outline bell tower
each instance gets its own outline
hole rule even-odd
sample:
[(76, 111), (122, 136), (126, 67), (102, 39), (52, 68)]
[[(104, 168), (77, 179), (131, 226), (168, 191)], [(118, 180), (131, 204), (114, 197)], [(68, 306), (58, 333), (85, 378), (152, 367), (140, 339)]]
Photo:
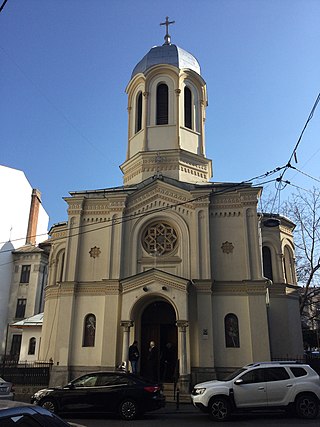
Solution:
[(212, 170), (211, 161), (205, 157), (205, 135), (204, 126), (207, 103), (206, 84), (200, 73), (200, 66), (195, 57), (188, 52), (171, 43), (171, 38), (168, 32), (168, 27), (175, 21), (169, 21), (167, 17), (165, 22), (159, 25), (166, 25), (165, 43), (161, 46), (153, 47), (134, 68), (126, 92), (128, 96), (128, 144), (126, 160), (120, 167), (124, 175), (124, 185), (136, 184), (154, 175), (165, 176), (184, 182), (195, 183), (208, 182), (212, 176)]

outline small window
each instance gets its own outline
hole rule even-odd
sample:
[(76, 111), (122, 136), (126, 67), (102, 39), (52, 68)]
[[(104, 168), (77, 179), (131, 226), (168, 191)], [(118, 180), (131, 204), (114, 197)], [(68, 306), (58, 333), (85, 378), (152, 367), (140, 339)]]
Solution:
[(290, 378), (290, 377), (288, 373), (284, 367), (274, 367), (272, 368), (265, 368), (266, 381), (270, 382), (273, 381), (277, 381), (286, 380)]
[(226, 347), (240, 348), (239, 329), (238, 319), (235, 314), (229, 313), (231, 314), (226, 315), (224, 320), (225, 326), (225, 339)]
[(307, 374), (306, 370), (304, 368), (300, 367), (291, 367), (290, 369), (293, 374), (295, 377), (299, 377), (306, 376)]
[(108, 386), (128, 384), (129, 382), (128, 378), (127, 377), (113, 374), (108, 374), (110, 375), (101, 374), (103, 375), (99, 375), (97, 381), (97, 385), (104, 386)]
[(284, 249), (284, 256), (283, 260), (284, 266), (284, 271), (285, 275), (286, 283), (293, 284), (294, 282), (294, 263), (293, 259), (292, 254), (288, 247), (286, 246)]
[(79, 378), (74, 381), (72, 381), (72, 384), (76, 387), (92, 387), (96, 386), (98, 377), (97, 376), (96, 374), (88, 374)]
[(156, 107), (156, 124), (159, 125), (168, 124), (168, 87), (167, 85), (162, 83), (157, 86)]
[(83, 347), (94, 347), (95, 343), (96, 322), (96, 318), (94, 314), (88, 314), (85, 318), (84, 322), (83, 341)]
[(191, 90), (187, 87), (185, 87), (184, 90), (184, 118), (185, 124), (184, 122), (185, 127), (192, 129), (193, 128), (192, 123), (192, 95)]
[(31, 265), (22, 265), (21, 275), (20, 279), (20, 283), (29, 283), (31, 267)]
[(14, 334), (12, 337), (11, 347), (10, 352), (10, 356), (17, 358), (19, 357), (21, 345), (22, 335)]
[(136, 100), (136, 127), (135, 131), (136, 133), (140, 131), (142, 127), (142, 92), (139, 92), (139, 93)]
[(23, 318), (25, 317), (26, 301), (28, 300), (24, 299), (18, 299), (17, 302), (15, 318)]
[(264, 277), (265, 277), (273, 281), (272, 262), (271, 255), (271, 251), (269, 247), (265, 246), (264, 245), (262, 249), (263, 257), (263, 271)]
[(28, 355), (35, 355), (36, 343), (36, 339), (37, 338), (33, 337), (31, 339), (30, 337), (28, 351)]
[(256, 383), (265, 382), (264, 373), (264, 369), (258, 368), (260, 369), (254, 369), (246, 373), (241, 377), (240, 377), (243, 381), (244, 384), (249, 384)]
[(56, 262), (56, 282), (62, 282), (63, 280), (64, 269), (65, 257), (65, 250), (61, 250), (57, 255)]

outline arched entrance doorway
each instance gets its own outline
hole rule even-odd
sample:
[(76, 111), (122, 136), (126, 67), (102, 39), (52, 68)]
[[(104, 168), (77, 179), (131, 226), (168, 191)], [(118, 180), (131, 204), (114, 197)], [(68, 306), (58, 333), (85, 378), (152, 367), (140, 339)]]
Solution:
[(150, 341), (154, 341), (157, 349), (157, 380), (163, 382), (173, 382), (176, 373), (175, 371), (177, 364), (177, 345), (178, 343), (177, 336), (176, 315), (172, 305), (164, 301), (157, 301), (148, 305), (143, 312), (141, 318), (141, 375), (146, 376), (150, 376), (150, 361), (148, 365), (149, 345)]

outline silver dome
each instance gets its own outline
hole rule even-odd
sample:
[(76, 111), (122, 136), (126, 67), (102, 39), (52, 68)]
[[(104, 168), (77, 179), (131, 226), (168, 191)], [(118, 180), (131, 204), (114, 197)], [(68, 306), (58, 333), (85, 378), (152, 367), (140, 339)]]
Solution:
[(151, 48), (150, 50), (135, 67), (132, 73), (131, 78), (133, 78), (136, 74), (140, 73), (144, 73), (150, 68), (156, 65), (161, 64), (169, 64), (174, 66), (180, 69), (190, 69), (194, 71), (200, 75), (200, 66), (197, 60), (193, 55), (181, 48), (175, 45), (171, 44), (164, 44), (164, 45)]

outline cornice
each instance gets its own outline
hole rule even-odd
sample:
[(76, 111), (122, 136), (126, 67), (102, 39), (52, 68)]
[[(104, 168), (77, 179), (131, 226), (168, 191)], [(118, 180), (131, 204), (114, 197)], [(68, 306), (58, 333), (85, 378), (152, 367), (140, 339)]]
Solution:
[(45, 293), (45, 300), (54, 299), (66, 296), (73, 296), (77, 297), (82, 296), (94, 296), (117, 295), (120, 293), (120, 286), (118, 281), (114, 280), (109, 281), (104, 279), (102, 282), (62, 282), (57, 285), (52, 285), (47, 287)]
[(212, 293), (213, 285), (212, 281), (204, 280), (193, 280), (192, 283), (194, 287), (194, 288), (198, 294), (210, 294)]
[(262, 280), (260, 281), (250, 281), (228, 282), (214, 282), (212, 288), (213, 294), (217, 294), (226, 295), (226, 294), (233, 295), (265, 295), (267, 287), (267, 281)]
[[(186, 211), (193, 210), (193, 202), (188, 202), (188, 199), (184, 193), (180, 190), (175, 187), (176, 192), (160, 183), (155, 183), (155, 185), (152, 189), (148, 188), (137, 196), (133, 195), (128, 206), (126, 212), (128, 214), (138, 213), (148, 211), (169, 205), (175, 205), (179, 203), (184, 203), (183, 207)], [(167, 203), (161, 206), (161, 202), (165, 202)]]
[(155, 283), (159, 284), (160, 286), (164, 286), (181, 291), (187, 293), (188, 291), (189, 281), (185, 279), (175, 276), (171, 277), (171, 276), (163, 272), (156, 270), (157, 271), (151, 270), (141, 274), (125, 279), (121, 283), (123, 293), (126, 293), (136, 289), (142, 288), (149, 285), (150, 286)]

